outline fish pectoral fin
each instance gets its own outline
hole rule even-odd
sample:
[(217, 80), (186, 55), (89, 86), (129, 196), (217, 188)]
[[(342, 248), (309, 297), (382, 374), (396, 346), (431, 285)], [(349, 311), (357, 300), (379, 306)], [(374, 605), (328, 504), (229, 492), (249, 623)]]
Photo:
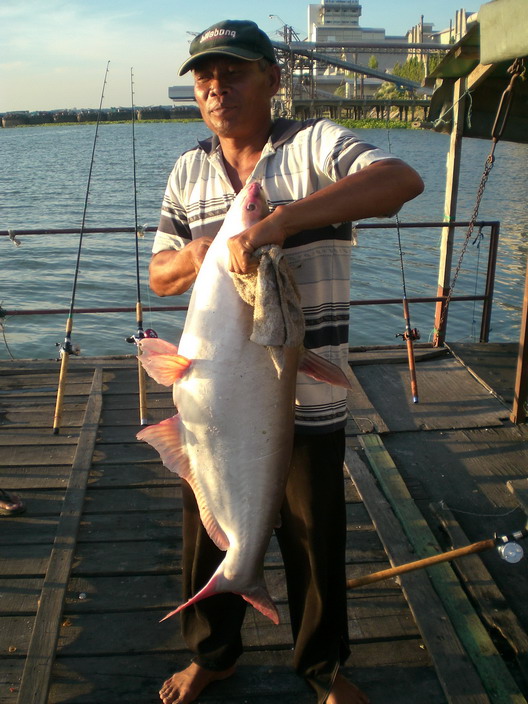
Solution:
[(349, 380), (344, 371), (337, 365), (323, 358), (310, 350), (305, 349), (302, 354), (299, 367), (299, 371), (304, 373), (318, 381), (325, 382), (336, 386), (340, 386), (346, 388), (352, 388)]
[(178, 354), (178, 348), (173, 344), (158, 338), (145, 338), (139, 341), (140, 354), (138, 358), (146, 372), (158, 383), (169, 387), (182, 377), (191, 364), (192, 361), (183, 356)]
[(165, 467), (183, 477), (189, 474), (189, 463), (187, 455), (183, 447), (180, 429), (180, 419), (178, 414), (155, 425), (148, 426), (141, 430), (135, 437), (139, 440), (145, 441), (157, 450)]

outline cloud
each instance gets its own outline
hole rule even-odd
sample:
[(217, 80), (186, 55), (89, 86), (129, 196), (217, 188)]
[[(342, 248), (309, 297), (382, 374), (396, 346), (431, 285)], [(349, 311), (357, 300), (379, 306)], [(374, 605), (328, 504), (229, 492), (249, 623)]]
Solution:
[(10, 59), (0, 64), (1, 103), (0, 111), (27, 109), (33, 110), (66, 107), (97, 107), (106, 63), (111, 60), (107, 93), (110, 105), (130, 105), (130, 67), (135, 67), (137, 104), (168, 104), (167, 88), (176, 81), (176, 68), (186, 56), (187, 39), (184, 27), (176, 21), (167, 22), (155, 14), (156, 5), (119, 8), (120, 4), (94, 1), (80, 5), (74, 2), (22, 0), (16, 3), (9, 3), (0, 8), (0, 20), (3, 30), (1, 55)]

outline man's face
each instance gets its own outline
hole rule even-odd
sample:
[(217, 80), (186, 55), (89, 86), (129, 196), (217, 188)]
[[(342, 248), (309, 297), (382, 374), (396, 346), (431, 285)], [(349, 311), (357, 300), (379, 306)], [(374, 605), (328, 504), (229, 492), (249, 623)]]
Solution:
[(263, 68), (259, 62), (217, 56), (199, 63), (193, 72), (195, 84), (195, 96), (203, 118), (208, 127), (220, 137), (237, 138), (246, 138), (270, 122), (270, 99), (277, 92), (280, 80), (278, 67), (269, 65)]

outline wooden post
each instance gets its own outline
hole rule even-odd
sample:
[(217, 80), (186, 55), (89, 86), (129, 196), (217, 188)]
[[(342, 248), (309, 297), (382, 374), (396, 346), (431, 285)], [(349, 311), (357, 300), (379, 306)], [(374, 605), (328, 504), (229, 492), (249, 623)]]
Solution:
[[(452, 110), (453, 114), (450, 145), (447, 167), (444, 213), (444, 220), (447, 224), (442, 231), (437, 296), (447, 296), (450, 289), (451, 267), (455, 229), (450, 223), (455, 222), (456, 216), (458, 190), (462, 145), (462, 139), (465, 111), (465, 78), (460, 78), (454, 84)], [(444, 301), (436, 304), (434, 329), (435, 327), (434, 346), (441, 346), (445, 339), (445, 332), (447, 320), (447, 313)]]
[(528, 388), (528, 261), (527, 264), (522, 315), (521, 324), (521, 331), (519, 341), (517, 368), (514, 386), (514, 401), (510, 418), (513, 423), (523, 423), (526, 419), (526, 410), (525, 406), (527, 398)]

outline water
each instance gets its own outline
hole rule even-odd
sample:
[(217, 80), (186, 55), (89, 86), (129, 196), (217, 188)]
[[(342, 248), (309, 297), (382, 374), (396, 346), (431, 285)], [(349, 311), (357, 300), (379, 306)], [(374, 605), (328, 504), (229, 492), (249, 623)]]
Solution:
[[(74, 125), (0, 130), (1, 153), (0, 166), (0, 229), (60, 228), (81, 226), (95, 126)], [(502, 221), (490, 341), (514, 341), (519, 333), (527, 249), (528, 213), (526, 207), (528, 189), (524, 175), (528, 146), (504, 142), (497, 147), (496, 160), (479, 213), (479, 219)], [(24, 236), (18, 249), (6, 238), (0, 238), (1, 276), (0, 305), (6, 310), (69, 308), (79, 235)], [(100, 124), (86, 220), (86, 227), (133, 226), (134, 220), (131, 125)], [(75, 307), (134, 307), (136, 299), (134, 234), (84, 236)], [(156, 226), (167, 177), (178, 155), (208, 133), (202, 123), (136, 123), (136, 144), (138, 223)], [(390, 130), (356, 130), (362, 137), (400, 156), (417, 169), (426, 183), (426, 192), (403, 208), (399, 215), (401, 222), (442, 221), (443, 215), (446, 158), (449, 147), (448, 136), (425, 131)], [(353, 253), (351, 298), (361, 299), (403, 296), (396, 230), (362, 230)], [(12, 316), (4, 321), (4, 340), (0, 339), (0, 358), (48, 358), (56, 356), (55, 343), (64, 340), (65, 314), (38, 316)], [(74, 315), (72, 341), (81, 347), (83, 355), (130, 354), (134, 350), (124, 339), (135, 331), (135, 313)], [(436, 295), (440, 229), (409, 229), (401, 228), (408, 297)], [(396, 334), (404, 330), (400, 305), (353, 307), (350, 334), (350, 344), (394, 344)], [(150, 312), (148, 306), (185, 303), (189, 298), (159, 299), (149, 291), (147, 283), (152, 233), (139, 240), (144, 327), (154, 327), (163, 338), (178, 340), (185, 314)], [(458, 220), (470, 219), (480, 178), (490, 144), (486, 140), (464, 140), (458, 211)], [(480, 246), (469, 244), (455, 293), (460, 295), (483, 291), (488, 241), (488, 229)], [(454, 302), (449, 313), (448, 340), (474, 340), (479, 330), (480, 304)], [(411, 305), (412, 326), (420, 329), (423, 341), (432, 335), (434, 304)], [(455, 261), (465, 234), (460, 230), (455, 248)]]

